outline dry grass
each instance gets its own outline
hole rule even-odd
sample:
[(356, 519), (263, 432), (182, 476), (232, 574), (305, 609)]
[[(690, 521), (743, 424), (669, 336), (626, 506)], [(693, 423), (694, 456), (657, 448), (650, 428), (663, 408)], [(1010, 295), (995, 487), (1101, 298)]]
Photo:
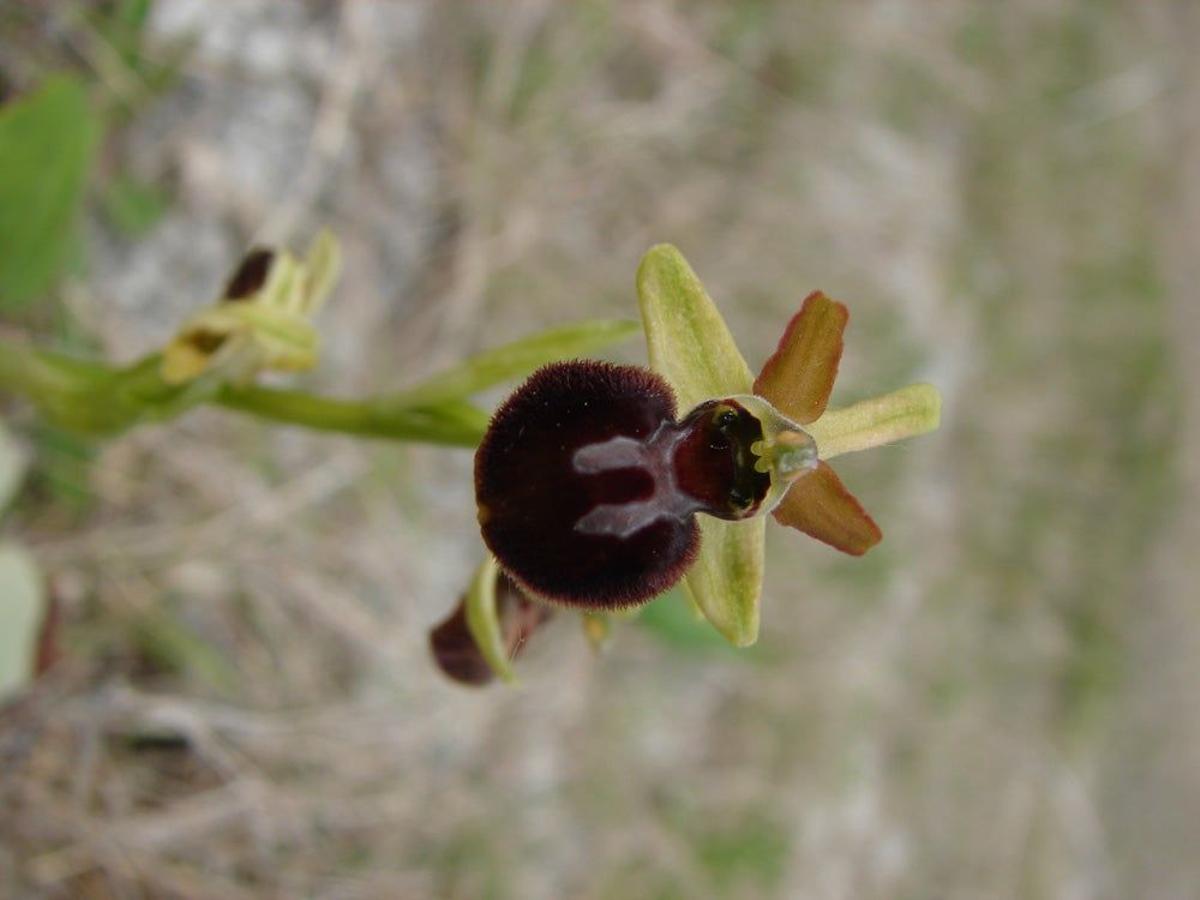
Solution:
[[(425, 629), (454, 602), (478, 556), (467, 453), (352, 443), (205, 413), (104, 446), (87, 469), (82, 508), (44, 491), (20, 519), (68, 613), (68, 658), (34, 693), (0, 717), (0, 895), (62, 897), (1185, 897), (1200, 878), (1193, 847), (1200, 818), (1195, 648), (1194, 473), (1176, 464), (1196, 423), (1194, 244), (1200, 224), (1195, 165), (1197, 23), (1184, 2), (865, 3), (709, 2), (219, 4), (158, 0), (152, 44), (194, 34), (181, 81), (116, 136), (108, 163), (170, 186), (174, 204), (150, 235), (133, 242), (95, 221), (91, 276), (69, 293), (72, 309), (114, 354), (141, 352), (215, 289), (239, 247), (256, 238), (299, 240), (327, 221), (347, 244), (347, 275), (324, 320), (329, 352), (314, 382), (336, 393), (397, 385), (475, 348), (580, 316), (630, 315), (636, 259), (654, 241), (679, 243), (717, 296), (753, 362), (764, 357), (797, 299), (819, 286), (852, 307), (842, 398), (927, 378), (946, 393), (946, 426), (938, 436), (839, 466), (889, 536), (874, 556), (850, 562), (792, 535), (773, 534), (762, 649), (742, 656), (659, 640), (662, 630), (622, 624), (608, 653), (593, 659), (575, 623), (561, 620), (522, 659), (522, 688), (467, 692), (441, 682), (426, 660)], [(73, 471), (42, 444), (42, 476)]]

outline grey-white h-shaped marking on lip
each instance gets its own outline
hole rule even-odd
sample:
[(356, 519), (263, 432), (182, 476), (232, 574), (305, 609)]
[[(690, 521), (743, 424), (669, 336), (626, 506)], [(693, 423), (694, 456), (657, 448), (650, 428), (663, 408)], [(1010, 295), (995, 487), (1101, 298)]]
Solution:
[(605, 535), (625, 538), (664, 518), (683, 519), (701, 508), (701, 504), (681, 491), (675, 477), (674, 460), (675, 450), (686, 432), (670, 423), (662, 423), (657, 430), (644, 441), (626, 436), (619, 436), (585, 446), (576, 451), (572, 458), (573, 467), (578, 473), (587, 475), (632, 468), (643, 470), (650, 475), (654, 488), (650, 496), (642, 500), (611, 504), (599, 504), (579, 519), (573, 528), (586, 534)]

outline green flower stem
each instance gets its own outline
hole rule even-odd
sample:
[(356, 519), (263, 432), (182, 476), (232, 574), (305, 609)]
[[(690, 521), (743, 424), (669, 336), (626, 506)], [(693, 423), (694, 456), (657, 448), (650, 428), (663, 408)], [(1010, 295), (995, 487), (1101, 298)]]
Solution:
[(885, 395), (873, 398), (839, 409), (829, 409), (816, 421), (805, 427), (816, 442), (820, 459), (828, 460), (845, 453), (868, 449), (930, 432), (937, 428), (940, 420), (941, 398), (936, 388), (928, 384), (915, 384)]
[(19, 394), (34, 396), (67, 388), (69, 380), (67, 373), (44, 360), (41, 352), (27, 344), (6, 340), (0, 342), (0, 387)]
[(94, 403), (112, 393), (112, 371), (106, 367), (43, 351), (23, 343), (0, 341), (0, 388), (26, 397), (50, 418), (76, 430), (99, 433), (121, 430), (130, 411), (114, 396), (110, 402)]
[(26, 346), (6, 341), (0, 354), (0, 386), (19, 393), (26, 394), (30, 392), (34, 379), (33, 371), (34, 365), (31, 352)]
[(319, 396), (299, 391), (252, 386), (241, 387), (226, 385), (220, 389), (213, 401), (218, 405), (276, 422), (297, 425), (320, 431), (338, 432), (368, 437), (466, 447), (474, 447), (480, 442), (488, 424), (488, 417), (484, 412), (466, 403), (443, 403), (433, 407), (400, 408), (387, 397), (359, 402)]
[(386, 396), (358, 401), (324, 397), (299, 391), (250, 385), (238, 387), (201, 378), (182, 386), (169, 385), (160, 377), (161, 355), (154, 354), (123, 368), (78, 359), (0, 338), (0, 389), (26, 397), (55, 422), (70, 429), (97, 435), (112, 435), (142, 422), (167, 420), (207, 402), (269, 420), (329, 432), (339, 432), (381, 439), (466, 447), (477, 445), (488, 425), (486, 413), (462, 401), (447, 401), (427, 406), (410, 406)]

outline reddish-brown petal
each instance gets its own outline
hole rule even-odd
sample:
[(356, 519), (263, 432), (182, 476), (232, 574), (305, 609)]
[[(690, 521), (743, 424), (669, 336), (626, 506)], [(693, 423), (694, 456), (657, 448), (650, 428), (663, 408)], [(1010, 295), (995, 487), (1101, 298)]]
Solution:
[(812, 537), (849, 554), (860, 556), (882, 539), (882, 534), (877, 525), (843, 484), (828, 464), (822, 461), (814, 471), (799, 478), (792, 486), (774, 511), (775, 518), (782, 524), (793, 527)]
[(836, 376), (843, 348), (843, 333), (848, 320), (848, 312), (845, 306), (817, 291), (807, 296), (800, 310), (789, 323), (776, 350), (765, 364), (754, 385), (754, 393), (766, 399), (785, 415), (802, 425), (815, 421), (825, 410)]

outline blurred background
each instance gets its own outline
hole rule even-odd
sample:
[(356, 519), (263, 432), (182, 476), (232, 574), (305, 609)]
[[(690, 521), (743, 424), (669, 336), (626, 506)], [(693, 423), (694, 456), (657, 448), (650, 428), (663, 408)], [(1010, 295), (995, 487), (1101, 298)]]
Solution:
[[(675, 242), (701, 274), (756, 368), (803, 296), (817, 287), (849, 304), (852, 317), (835, 404), (928, 379), (945, 394), (943, 428), (935, 435), (838, 462), (839, 473), (884, 528), (886, 542), (861, 561), (771, 528), (761, 642), (749, 652), (731, 651), (670, 597), (617, 628), (606, 652), (592, 654), (574, 617), (559, 616), (519, 660), (520, 687), (468, 690), (443, 680), (427, 657), (426, 630), (452, 607), (481, 556), (467, 451), (369, 443), (269, 426), (213, 409), (101, 443), (53, 430), (11, 397), (1, 409), (33, 465), (4, 529), (33, 552), (61, 612), (61, 662), (0, 714), (0, 897), (907, 898), (1186, 898), (1200, 885), (1200, 563), (1200, 388), (1200, 8), (1190, 0), (861, 0), (554, 2), (2, 1), (0, 5), (0, 98), (15, 99), (62, 71), (85, 82), (95, 119), (96, 147), (61, 278), (0, 310), (5, 334), (125, 361), (152, 350), (217, 293), (245, 247), (259, 240), (301, 246), (326, 223), (345, 243), (345, 276), (320, 321), (327, 352), (305, 385), (344, 396), (397, 388), (485, 346), (585, 317), (636, 315), (633, 270), (650, 243)], [(615, 349), (616, 359), (645, 360), (637, 341)], [(40, 167), (0, 177), (34, 184)]]

